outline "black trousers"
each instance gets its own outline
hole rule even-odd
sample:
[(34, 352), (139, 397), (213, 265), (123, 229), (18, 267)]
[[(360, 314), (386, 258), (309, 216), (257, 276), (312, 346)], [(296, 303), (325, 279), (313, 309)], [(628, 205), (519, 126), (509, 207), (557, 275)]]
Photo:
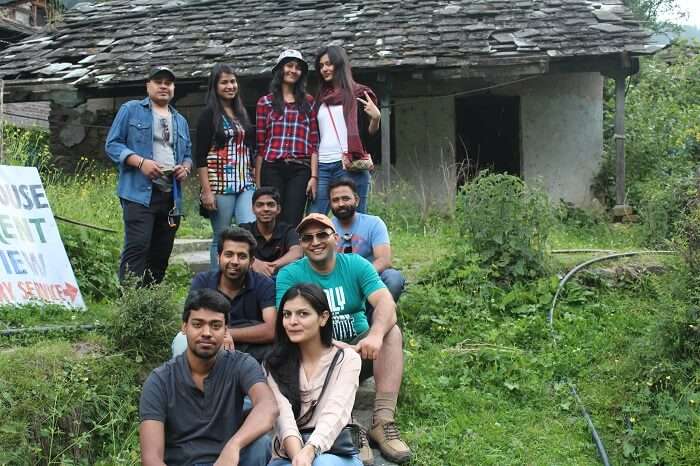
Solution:
[(282, 221), (294, 226), (299, 224), (304, 214), (307, 200), (306, 192), (306, 188), (311, 175), (311, 170), (309, 165), (300, 163), (277, 161), (271, 162), (264, 161), (262, 166), (261, 175), (261, 182), (262, 186), (269, 186), (277, 188), (280, 193), (282, 206), (281, 216), (280, 217)]
[(125, 234), (119, 269), (119, 279), (122, 285), (128, 273), (136, 276), (140, 285), (145, 286), (155, 283), (160, 283), (164, 278), (175, 237), (180, 221), (180, 217), (174, 217), (174, 226), (169, 226), (168, 215), (173, 205), (173, 193), (165, 193), (152, 185), (152, 197), (149, 207), (123, 199), (120, 200), (122, 205)]

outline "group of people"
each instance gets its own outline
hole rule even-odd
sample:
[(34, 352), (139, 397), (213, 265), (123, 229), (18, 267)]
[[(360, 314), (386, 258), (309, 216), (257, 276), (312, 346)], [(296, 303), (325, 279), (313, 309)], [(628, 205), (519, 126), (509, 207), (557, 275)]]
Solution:
[[(304, 90), (308, 66), (298, 51), (285, 50), (273, 70), (270, 93), (258, 99), (255, 126), (244, 109), (234, 68), (220, 64), (212, 68), (205, 107), (197, 124), (194, 163), (187, 121), (170, 104), (174, 94), (175, 73), (167, 67), (155, 67), (146, 79), (147, 98), (122, 105), (107, 136), (106, 152), (119, 168), (118, 193), (123, 211), (125, 236), (119, 271), (120, 281), (133, 274), (141, 286), (162, 281), (179, 224), (182, 199), (181, 184), (196, 166), (201, 188), (201, 212), (212, 221), (211, 271), (195, 274), (183, 311), (181, 332), (172, 340), (173, 359), (153, 371), (144, 384), (140, 405), (142, 464), (314, 466), (374, 464), (370, 441), (388, 458), (401, 464), (411, 458), (410, 449), (401, 438), (394, 419), (403, 371), (402, 333), (397, 325), (396, 304), (405, 284), (402, 275), (392, 267), (390, 241), (385, 223), (378, 217), (366, 214), (369, 185), (367, 138), (379, 130), (380, 114), (373, 91), (354, 82), (344, 49), (332, 45), (321, 50), (314, 64), (321, 85), (315, 99)], [(358, 383), (373, 376), (376, 386), (372, 423), (366, 429), (354, 423), (351, 414)]]

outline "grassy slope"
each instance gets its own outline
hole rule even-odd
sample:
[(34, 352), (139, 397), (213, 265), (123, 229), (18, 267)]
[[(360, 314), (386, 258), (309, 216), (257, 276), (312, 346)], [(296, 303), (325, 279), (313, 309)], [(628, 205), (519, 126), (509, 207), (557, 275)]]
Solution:
[[(544, 313), (516, 319), (500, 316), (485, 321), (483, 312), (465, 308), (460, 328), (439, 339), (423, 334), (410, 324), (404, 326), (406, 345), (406, 370), (398, 420), (415, 453), (414, 464), (425, 465), (506, 464), (561, 465), (598, 464), (597, 456), (584, 421), (561, 379), (565, 374), (575, 381), (615, 464), (631, 462), (623, 456), (630, 416), (640, 423), (640, 414), (620, 414), (632, 410), (629, 389), (636, 360), (632, 349), (652, 332), (658, 311), (655, 300), (669, 301), (668, 297), (644, 297), (636, 286), (618, 289), (605, 289), (573, 293), (558, 310), (556, 326), (562, 338), (557, 349), (550, 345)], [(444, 258), (458, 239), (450, 230), (449, 223), (424, 228), (390, 225), (396, 266), (402, 268), (410, 281), (409, 291), (402, 301), (402, 308), (410, 308), (416, 294), (425, 291), (416, 283), (426, 269)], [(87, 189), (84, 196), (54, 187), (48, 190), (54, 210), (68, 216), (71, 212), (83, 219), (107, 226), (120, 227), (119, 206), (113, 203), (112, 177), (92, 181), (92, 189), (105, 192), (103, 205), (87, 218), (76, 207), (91, 200)], [(627, 250), (635, 248), (635, 228), (600, 225), (589, 230), (562, 228), (553, 237), (552, 248), (579, 247)], [(76, 314), (52, 310), (41, 313), (5, 309), (0, 312), (0, 324), (87, 323), (103, 320), (112, 308), (109, 304), (91, 304), (88, 312)], [(180, 232), (200, 236), (208, 231), (206, 224), (193, 222), (193, 229)], [(589, 255), (561, 261), (563, 270)], [(466, 338), (473, 344), (489, 343), (495, 347), (458, 346)], [(28, 345), (42, 337), (37, 337), (14, 342)], [(431, 313), (428, 306), (419, 312)]]

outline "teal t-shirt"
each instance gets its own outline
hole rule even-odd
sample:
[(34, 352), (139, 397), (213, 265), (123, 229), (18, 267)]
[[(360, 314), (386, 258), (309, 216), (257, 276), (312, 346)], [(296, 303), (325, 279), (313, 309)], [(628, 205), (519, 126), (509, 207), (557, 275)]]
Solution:
[(334, 338), (346, 342), (368, 330), (369, 326), (365, 313), (365, 302), (368, 296), (385, 286), (371, 263), (356, 254), (336, 254), (336, 267), (331, 273), (324, 275), (314, 270), (306, 257), (282, 268), (278, 274), (276, 281), (276, 302), (278, 310), (283, 295), (292, 286), (299, 283), (313, 283), (319, 285), (325, 292), (332, 314)]

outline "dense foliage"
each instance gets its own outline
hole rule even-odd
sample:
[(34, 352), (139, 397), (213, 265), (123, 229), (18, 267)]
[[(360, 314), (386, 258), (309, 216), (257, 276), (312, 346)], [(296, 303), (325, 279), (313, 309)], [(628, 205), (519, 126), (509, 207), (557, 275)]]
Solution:
[(553, 222), (553, 213), (547, 194), (536, 186), (524, 183), (521, 179), (511, 175), (485, 173), (465, 185), (460, 192), (458, 207), (458, 213), (465, 238), (480, 256), (483, 262), (489, 264), (494, 278), (504, 281), (510, 282), (542, 276), (546, 273), (545, 248), (548, 236)]
[(177, 300), (177, 293), (172, 286), (166, 283), (145, 288), (137, 288), (133, 286), (134, 281), (123, 288), (121, 297), (117, 302), (117, 307), (108, 322), (106, 333), (113, 341), (117, 350), (128, 354), (139, 362), (158, 363), (167, 360), (171, 353), (170, 343), (179, 329), (181, 312)]
[[(700, 55), (697, 50), (681, 43), (662, 56), (644, 61), (639, 75), (631, 78), (626, 97), (626, 169), (627, 203), (637, 208), (647, 229), (646, 236), (648, 245), (656, 246), (668, 241), (673, 237), (678, 220), (685, 210), (688, 199), (692, 197), (697, 189), (696, 170), (700, 162)], [(609, 207), (614, 203), (615, 175), (615, 149), (612, 140), (612, 133), (614, 114), (614, 99), (611, 95), (605, 108), (607, 141), (605, 160), (595, 186), (599, 196), (607, 200)]]

